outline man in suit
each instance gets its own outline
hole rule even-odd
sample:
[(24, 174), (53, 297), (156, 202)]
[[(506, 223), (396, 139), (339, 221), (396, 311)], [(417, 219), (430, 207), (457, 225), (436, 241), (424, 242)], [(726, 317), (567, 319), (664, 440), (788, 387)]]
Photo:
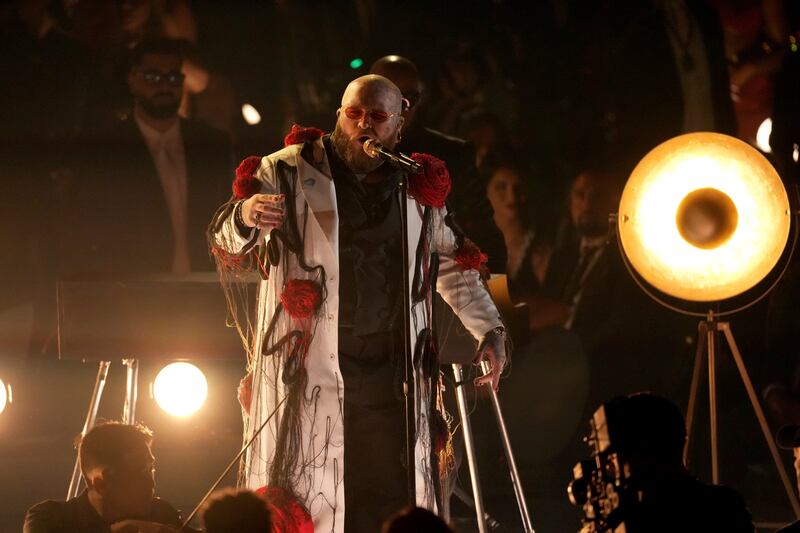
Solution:
[(70, 248), (66, 255), (78, 256), (78, 263), (68, 267), (70, 271), (132, 273), (173, 272), (182, 273), (214, 269), (207, 251), (205, 232), (207, 218), (227, 196), (232, 165), (230, 142), (223, 133), (195, 121), (182, 119), (178, 114), (184, 83), (181, 51), (176, 41), (163, 39), (142, 42), (133, 49), (127, 80), (133, 100), (132, 112), (116, 122), (110, 130), (83, 145), (76, 178), (66, 216), (78, 223), (69, 226), (64, 240)]

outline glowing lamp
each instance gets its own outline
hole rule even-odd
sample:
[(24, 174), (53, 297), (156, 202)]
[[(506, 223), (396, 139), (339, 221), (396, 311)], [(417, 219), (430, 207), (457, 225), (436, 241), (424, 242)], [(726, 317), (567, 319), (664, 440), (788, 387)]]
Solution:
[(646, 281), (664, 293), (685, 300), (703, 302), (720, 301), (737, 295), (751, 288), (764, 278), (777, 263), (787, 243), (791, 216), (787, 193), (777, 173), (764, 156), (748, 144), (728, 136), (712, 133), (691, 133), (674, 138), (658, 146), (645, 156), (635, 168), (624, 189), (619, 206), (618, 229), (624, 252), (633, 267)]
[(8, 404), (11, 403), (11, 389), (10, 385), (5, 384), (1, 378), (0, 381), (0, 414), (2, 414)]
[(252, 105), (248, 103), (243, 104), (241, 109), (243, 117), (245, 121), (248, 125), (258, 125), (261, 121), (261, 116), (257, 109)]
[(207, 381), (202, 371), (192, 364), (184, 362), (177, 362), (165, 366), (158, 374), (153, 384), (153, 394), (158, 405), (169, 414), (179, 417), (187, 417), (199, 410), (205, 402), (208, 391)]

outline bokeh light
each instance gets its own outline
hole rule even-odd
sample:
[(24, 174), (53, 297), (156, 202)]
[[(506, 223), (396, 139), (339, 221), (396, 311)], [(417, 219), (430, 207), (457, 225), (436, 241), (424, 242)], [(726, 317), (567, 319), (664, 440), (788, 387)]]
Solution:
[(2, 379), (0, 379), (0, 414), (2, 414), (9, 403), (11, 403), (11, 389), (10, 385), (6, 385)]
[(242, 115), (245, 121), (249, 125), (258, 125), (261, 121), (261, 116), (257, 109), (249, 103), (245, 103), (242, 107)]
[(179, 417), (186, 417), (192, 415), (202, 407), (207, 397), (208, 391), (207, 381), (201, 370), (192, 364), (184, 362), (178, 362), (167, 365), (158, 373), (153, 384), (153, 394), (158, 405), (169, 414)]
[(772, 118), (766, 118), (758, 128), (756, 136), (756, 144), (761, 151), (765, 153), (771, 153), (772, 151), (769, 141), (772, 129)]

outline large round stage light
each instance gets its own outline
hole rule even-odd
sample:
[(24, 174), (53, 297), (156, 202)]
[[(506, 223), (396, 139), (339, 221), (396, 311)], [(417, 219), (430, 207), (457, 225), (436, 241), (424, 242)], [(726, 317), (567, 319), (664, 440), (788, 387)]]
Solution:
[(645, 156), (633, 171), (624, 189), (619, 206), (618, 227), (624, 253), (637, 272), (649, 283), (666, 294), (689, 301), (706, 302), (718, 301), (735, 296), (751, 288), (764, 278), (779, 260), (788, 239), (791, 212), (786, 191), (776, 171), (762, 154), (748, 144), (731, 137), (714, 133), (692, 133), (673, 138), (658, 146)]
[(208, 388), (207, 381), (203, 373), (194, 365), (184, 362), (177, 362), (165, 366), (158, 374), (153, 384), (153, 394), (158, 405), (169, 414), (180, 417), (185, 417), (191, 415), (201, 408), (207, 398)]

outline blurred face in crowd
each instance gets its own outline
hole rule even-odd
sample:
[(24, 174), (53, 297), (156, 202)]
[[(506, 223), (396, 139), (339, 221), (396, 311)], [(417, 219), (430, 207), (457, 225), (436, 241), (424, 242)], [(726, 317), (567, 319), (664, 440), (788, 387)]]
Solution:
[(588, 172), (584, 172), (574, 181), (570, 190), (569, 201), (569, 208), (572, 225), (584, 236), (592, 237), (604, 235), (607, 231), (609, 214), (617, 210), (618, 194), (613, 181), (610, 177)]
[(143, 55), (141, 64), (133, 68), (128, 77), (129, 87), (137, 107), (150, 116), (157, 119), (166, 119), (177, 116), (183, 91), (184, 76), (181, 70), (181, 59), (176, 55), (157, 53)]
[(363, 142), (370, 138), (376, 139), (389, 149), (393, 149), (399, 140), (403, 121), (401, 114), (401, 93), (389, 80), (380, 76), (370, 75), (357, 79), (350, 83), (344, 93), (341, 106), (337, 113), (337, 123), (331, 139), (337, 154), (352, 171), (357, 174), (370, 172), (382, 164), (382, 160), (368, 156), (363, 149)]
[(377, 61), (372, 67), (370, 73), (384, 76), (397, 86), (401, 93), (408, 103), (408, 107), (403, 109), (402, 115), (405, 120), (403, 128), (407, 130), (413, 122), (422, 93), (422, 85), (416, 67), (409, 61), (399, 56), (387, 56)]
[(144, 518), (149, 515), (155, 489), (154, 466), (154, 458), (148, 445), (141, 442), (125, 453), (117, 465), (111, 466), (99, 466), (87, 475), (87, 479), (90, 490), (95, 492), (100, 498), (102, 509), (101, 515), (107, 520), (114, 520)]
[(487, 185), (487, 189), (486, 193), (496, 218), (504, 219), (520, 218), (520, 211), (527, 200), (522, 179), (518, 170), (506, 167), (500, 167), (493, 174)]

